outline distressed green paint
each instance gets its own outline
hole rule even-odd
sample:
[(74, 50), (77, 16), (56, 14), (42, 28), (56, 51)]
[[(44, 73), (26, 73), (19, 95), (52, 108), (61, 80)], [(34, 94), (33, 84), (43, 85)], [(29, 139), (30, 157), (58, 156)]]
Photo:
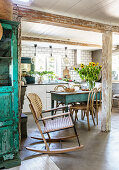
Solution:
[[(11, 55), (6, 57), (10, 57), (9, 59), (5, 58), (4, 61), (1, 57), (0, 60), (0, 71), (1, 75), (8, 74), (8, 77), (10, 73), (10, 76), (11, 82), (4, 84), (4, 86), (0, 86), (0, 168), (4, 168), (2, 167), (8, 168), (19, 165), (20, 164), (19, 151), (19, 129), (18, 131), (19, 123), (18, 103), (18, 57), (17, 44), (18, 24), (19, 23), (10, 21), (0, 20), (0, 24), (1, 23), (3, 28), (12, 30), (11, 42), (11, 46), (8, 50), (8, 54), (7, 52), (4, 54), (9, 55), (9, 50)], [(11, 65), (10, 69), (8, 69), (10, 60), (11, 61)]]
[[(70, 94), (66, 93), (65, 94), (59, 93), (53, 93), (55, 92), (51, 93), (51, 108), (55, 107), (54, 106), (54, 101), (60, 101), (66, 105), (67, 105), (74, 102), (84, 102), (88, 100), (88, 97), (89, 93), (77, 93), (73, 94), (72, 92), (72, 94), (68, 93)], [(97, 94), (97, 99), (100, 99), (100, 93)], [(66, 111), (68, 111), (68, 108), (66, 108)], [(96, 100), (96, 95), (95, 98)], [(53, 110), (52, 113), (53, 115)]]

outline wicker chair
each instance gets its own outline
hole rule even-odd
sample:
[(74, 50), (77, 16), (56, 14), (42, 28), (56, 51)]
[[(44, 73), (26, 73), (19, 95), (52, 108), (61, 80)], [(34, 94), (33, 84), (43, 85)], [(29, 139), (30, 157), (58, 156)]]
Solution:
[(56, 91), (60, 91), (64, 92), (67, 87), (63, 85), (59, 85), (55, 86), (54, 90)]
[[(95, 92), (96, 98), (96, 100), (93, 100), (93, 106), (95, 110), (94, 114), (95, 114), (97, 122), (97, 126), (98, 124), (98, 118), (99, 108), (101, 107), (102, 101), (102, 87), (99, 87), (97, 90), (96, 94)], [(98, 101), (97, 97), (97, 94), (100, 93), (100, 99)]]
[[(67, 87), (63, 85), (57, 85), (54, 89), (54, 91), (59, 92), (65, 92), (65, 90)], [(59, 101), (56, 102), (56, 107), (59, 107), (60, 105), (64, 106), (65, 104)], [(65, 109), (63, 108), (62, 110), (64, 114)], [(56, 110), (55, 113), (56, 115)]]
[[(69, 112), (55, 115), (47, 117), (43, 117), (42, 112), (42, 104), (41, 100), (38, 95), (33, 93), (29, 93), (28, 96), (27, 96), (30, 103), (30, 105), (29, 105), (34, 118), (36, 124), (38, 128), (42, 138), (37, 137), (33, 137), (31, 138), (37, 139), (43, 141), (45, 145), (45, 149), (44, 150), (40, 150), (33, 147), (29, 147), (25, 148), (31, 151), (43, 153), (49, 153), (47, 154), (54, 153), (62, 153), (69, 152), (81, 149), (83, 146), (84, 145), (80, 145), (79, 139), (77, 134), (75, 126), (73, 122), (72, 116)], [(62, 149), (50, 149), (47, 142), (56, 142), (68, 139), (73, 137), (77, 137), (78, 145), (78, 146)], [(69, 129), (70, 128), (74, 128), (75, 135), (73, 136), (69, 136), (58, 138), (51, 138), (49, 133), (61, 130)], [(40, 118), (43, 124), (43, 128), (41, 128), (41, 126), (39, 122), (40, 121), (39, 118)], [(54, 108), (56, 109), (52, 109), (44, 112), (50, 112), (53, 110), (55, 110), (59, 108)], [(46, 139), (44, 135), (45, 134), (47, 134), (48, 138)]]
[(89, 92), (88, 99), (87, 103), (85, 104), (76, 104), (71, 106), (70, 109), (70, 113), (72, 113), (72, 115), (75, 111), (75, 121), (79, 119), (78, 118), (77, 116), (78, 110), (80, 110), (84, 112), (83, 114), (84, 114), (82, 119), (83, 121), (85, 114), (87, 116), (88, 130), (90, 130), (89, 115), (89, 113), (91, 113), (93, 122), (95, 126), (94, 115), (94, 110), (93, 105), (94, 101), (94, 97), (97, 91), (97, 88), (95, 88), (93, 89)]
[(77, 87), (79, 91), (81, 89), (81, 85), (79, 84), (75, 84), (70, 88), (74, 88), (76, 91)]

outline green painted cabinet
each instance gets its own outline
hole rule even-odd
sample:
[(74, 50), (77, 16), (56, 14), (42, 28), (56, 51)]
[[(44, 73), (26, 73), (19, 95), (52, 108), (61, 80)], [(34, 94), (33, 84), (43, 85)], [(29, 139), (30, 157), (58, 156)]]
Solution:
[(17, 41), (18, 27), (18, 23), (16, 22), (0, 20), (0, 22), (3, 28), (3, 35), (1, 40), (0, 41), (0, 168), (7, 168), (19, 165), (20, 164), (19, 151), (19, 123), (18, 102), (18, 58)]

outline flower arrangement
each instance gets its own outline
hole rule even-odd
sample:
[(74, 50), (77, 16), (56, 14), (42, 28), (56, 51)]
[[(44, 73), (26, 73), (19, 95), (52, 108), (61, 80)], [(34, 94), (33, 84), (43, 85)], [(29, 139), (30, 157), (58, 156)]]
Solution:
[(90, 62), (88, 65), (81, 64), (79, 68), (74, 68), (76, 67), (73, 68), (79, 75), (82, 80), (84, 80), (85, 78), (86, 82), (90, 85), (88, 85), (90, 90), (95, 86), (95, 81), (97, 81), (99, 76), (99, 74), (102, 68), (102, 65), (99, 66), (99, 63)]

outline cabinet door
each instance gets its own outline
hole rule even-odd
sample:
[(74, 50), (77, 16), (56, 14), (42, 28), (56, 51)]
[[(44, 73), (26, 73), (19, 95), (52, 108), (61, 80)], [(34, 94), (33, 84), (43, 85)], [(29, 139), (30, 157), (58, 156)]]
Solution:
[[(17, 25), (8, 24), (4, 21), (2, 21), (3, 33), (2, 39), (0, 41), (0, 165), (3, 164), (1, 163), (10, 159), (15, 159), (17, 154), (18, 154), (19, 148), (19, 132), (18, 125), (19, 121), (18, 116), (18, 66), (17, 45)], [(16, 164), (17, 166), (17, 161)]]

